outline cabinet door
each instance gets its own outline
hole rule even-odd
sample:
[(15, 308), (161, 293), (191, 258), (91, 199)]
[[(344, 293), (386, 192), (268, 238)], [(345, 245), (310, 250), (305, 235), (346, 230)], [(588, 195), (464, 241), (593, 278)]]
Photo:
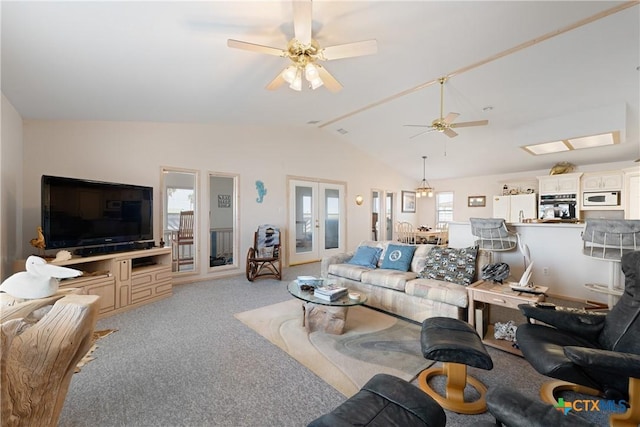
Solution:
[(601, 178), (598, 174), (598, 176), (587, 176), (583, 177), (582, 182), (582, 187), (583, 191), (596, 191), (601, 189)]
[(625, 207), (625, 219), (640, 219), (640, 174), (635, 174), (628, 177), (627, 179), (625, 191), (626, 202)]
[(601, 176), (601, 180), (602, 190), (618, 190), (622, 189), (623, 183), (623, 175), (620, 173), (616, 173), (612, 174), (606, 174)]
[(539, 178), (539, 188), (541, 194), (554, 194), (558, 192), (558, 179), (554, 177), (548, 178)]
[(493, 218), (503, 218), (506, 222), (511, 222), (510, 217), (510, 196), (493, 196)]
[(85, 287), (85, 293), (88, 294), (100, 296), (99, 303), (99, 313), (102, 314), (115, 310), (115, 282), (113, 278), (109, 278), (109, 280), (102, 281), (98, 283), (91, 284)]
[(578, 189), (578, 185), (579, 181), (578, 178), (572, 177), (568, 177), (564, 178), (562, 177), (558, 177), (557, 182), (558, 191), (562, 193), (577, 193)]
[(621, 190), (623, 186), (623, 174), (616, 172), (614, 173), (609, 173), (585, 176), (582, 178), (582, 191), (588, 191)]

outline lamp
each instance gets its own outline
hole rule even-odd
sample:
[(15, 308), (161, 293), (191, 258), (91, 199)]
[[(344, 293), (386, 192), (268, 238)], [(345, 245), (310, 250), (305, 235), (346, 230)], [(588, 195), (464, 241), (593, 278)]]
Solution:
[(286, 82), (290, 84), (290, 88), (297, 91), (301, 91), (302, 87), (302, 81), (303, 77), (308, 83), (310, 88), (314, 90), (319, 87), (323, 86), (324, 82), (320, 76), (320, 65), (315, 64), (316, 57), (318, 54), (318, 47), (314, 40), (309, 46), (302, 45), (296, 40), (291, 40), (288, 47), (289, 57), (293, 62), (282, 72), (281, 76)]
[(434, 189), (430, 185), (426, 179), (426, 160), (427, 156), (422, 156), (423, 162), (423, 178), (416, 190), (416, 197), (433, 197)]

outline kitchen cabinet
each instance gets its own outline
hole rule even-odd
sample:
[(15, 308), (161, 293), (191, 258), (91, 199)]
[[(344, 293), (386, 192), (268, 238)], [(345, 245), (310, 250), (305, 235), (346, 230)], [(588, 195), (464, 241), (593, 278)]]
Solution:
[(559, 194), (574, 193), (578, 195), (580, 188), (580, 178), (583, 173), (571, 173), (567, 174), (542, 176), (537, 177), (538, 179), (540, 195), (553, 194)]
[(529, 194), (525, 194), (502, 196), (493, 196), (493, 218), (503, 218), (509, 223), (516, 223), (520, 222), (520, 216), (524, 219), (532, 219), (537, 218), (537, 195), (533, 193)]
[(625, 169), (624, 174), (623, 202), (625, 219), (640, 219), (640, 167), (635, 167), (633, 168)]
[(605, 172), (603, 173), (584, 174), (581, 180), (581, 187), (583, 192), (613, 190), (621, 190), (623, 187), (623, 172)]

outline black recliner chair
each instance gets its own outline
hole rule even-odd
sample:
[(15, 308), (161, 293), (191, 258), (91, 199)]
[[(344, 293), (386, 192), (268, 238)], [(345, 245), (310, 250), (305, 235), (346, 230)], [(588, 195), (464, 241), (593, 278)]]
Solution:
[(608, 313), (600, 313), (554, 307), (546, 308), (524, 305), (518, 307), (528, 319), (535, 319), (548, 325), (526, 323), (518, 327), (516, 336), (518, 344), (525, 358), (539, 373), (563, 381), (544, 384), (540, 394), (543, 400), (549, 403), (555, 403), (554, 391), (573, 390), (581, 393), (598, 395), (607, 399), (626, 400), (630, 408), (623, 414), (613, 414), (610, 418), (610, 425), (639, 425), (640, 419), (640, 250), (623, 255), (621, 262), (625, 278), (624, 293)]
[(307, 427), (347, 427), (356, 426), (379, 427), (444, 427), (446, 423), (446, 416), (444, 411), (436, 401), (409, 382), (397, 377), (386, 374), (376, 374), (355, 394), (329, 413), (325, 414), (309, 423)]

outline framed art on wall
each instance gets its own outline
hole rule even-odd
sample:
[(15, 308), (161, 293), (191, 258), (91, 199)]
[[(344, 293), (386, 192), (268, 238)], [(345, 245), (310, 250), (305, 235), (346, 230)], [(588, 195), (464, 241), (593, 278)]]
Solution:
[(413, 191), (402, 191), (402, 200), (401, 211), (404, 213), (416, 213), (416, 193)]
[(486, 196), (469, 196), (468, 199), (468, 207), (485, 207), (486, 205)]

